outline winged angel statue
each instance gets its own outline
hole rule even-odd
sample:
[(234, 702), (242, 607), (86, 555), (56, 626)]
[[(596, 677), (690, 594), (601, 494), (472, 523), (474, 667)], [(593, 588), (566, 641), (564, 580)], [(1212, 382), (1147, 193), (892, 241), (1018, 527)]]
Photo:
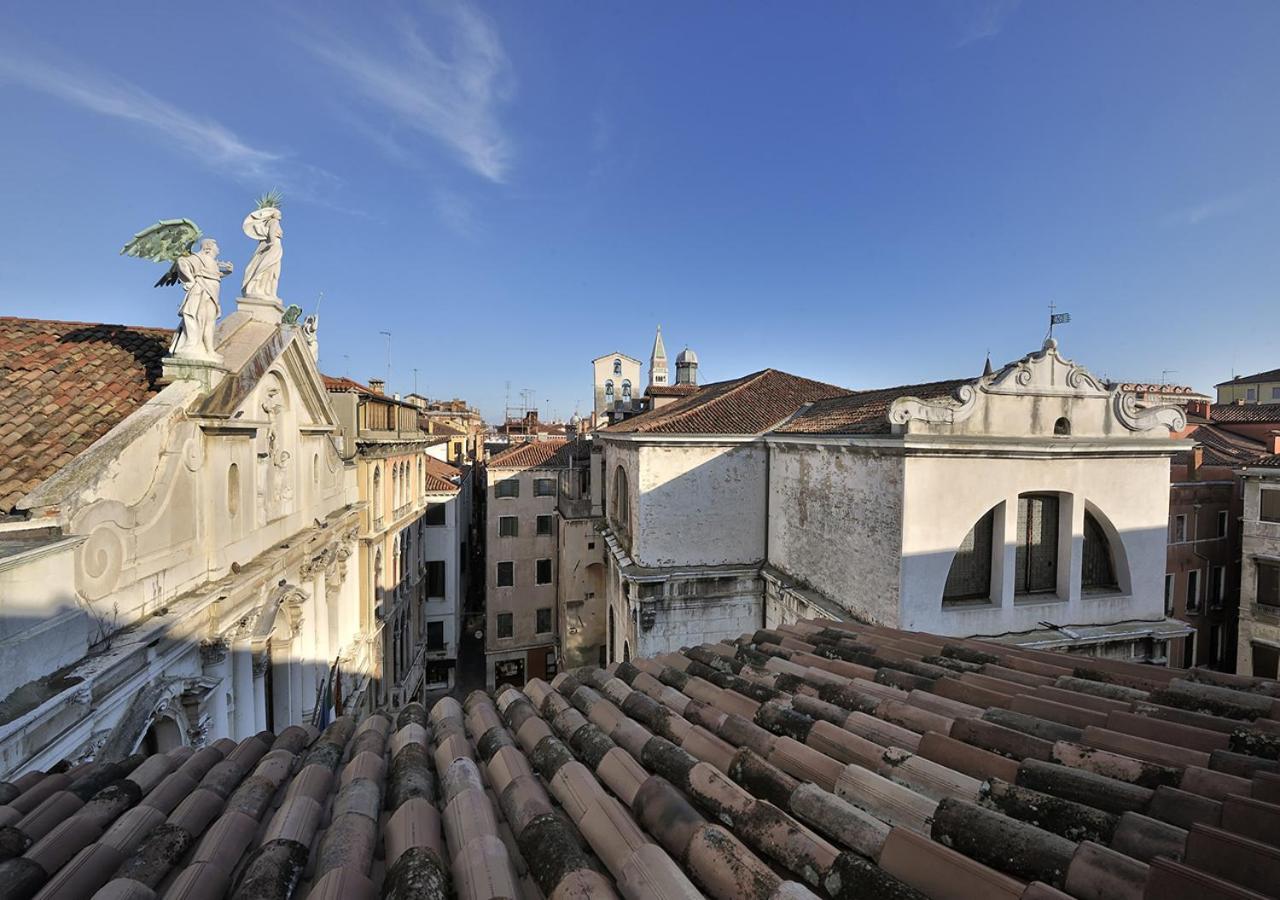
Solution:
[[(208, 238), (201, 240), (202, 234), (194, 222), (186, 218), (160, 221), (135, 235), (121, 250), (121, 254), (159, 262), (170, 262), (170, 268), (155, 284), (163, 288), (180, 282), (187, 293), (179, 310), (181, 324), (170, 348), (170, 355), (192, 359), (216, 360), (218, 356), (214, 347), (214, 327), (220, 313), (220, 280), (233, 271), (232, 262), (217, 260), (219, 248), (215, 240)], [(199, 240), (199, 250), (194, 249)]]

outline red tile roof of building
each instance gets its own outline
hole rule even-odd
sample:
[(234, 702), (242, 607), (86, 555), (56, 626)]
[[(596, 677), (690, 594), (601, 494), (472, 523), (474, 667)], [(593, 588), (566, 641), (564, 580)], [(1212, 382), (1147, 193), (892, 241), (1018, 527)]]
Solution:
[(1280, 381), (1280, 368), (1268, 370), (1250, 375), (1241, 376), (1237, 376), (1231, 379), (1217, 384), (1215, 387), (1221, 387), (1233, 384), (1246, 384), (1251, 382)]
[(427, 484), (425, 489), (430, 492), (455, 492), (460, 489), (454, 479), (460, 479), (463, 473), (461, 469), (428, 455), (426, 459), (425, 471)]
[(684, 383), (663, 385), (651, 385), (646, 388), (645, 395), (655, 397), (683, 397), (695, 393), (700, 389), (699, 385)]
[(923, 400), (933, 400), (951, 396), (962, 385), (971, 383), (976, 379), (957, 379), (855, 392), (844, 396), (816, 402), (778, 429), (778, 433), (805, 434), (852, 434), (887, 433), (892, 429), (887, 416), (890, 405), (901, 397), (913, 397)]
[(737, 379), (704, 385), (695, 393), (662, 407), (625, 420), (601, 430), (604, 434), (621, 433), (654, 433), (752, 435), (768, 431), (794, 414), (806, 404), (817, 400), (849, 394), (847, 389), (801, 377), (773, 369), (767, 369)]
[(7, 859), (0, 866), (6, 889), (24, 897), (154, 896), (160, 884), (177, 897), (284, 896), (365, 900), (380, 896), (708, 897), (725, 900), (903, 897), (1173, 896), (1170, 885), (1203, 895), (1242, 897), (1274, 893), (1280, 780), (1277, 682), (823, 620), (799, 623), (602, 668), (590, 667), (470, 696), (335, 721), (322, 732), (298, 725), (206, 747), (81, 764), (0, 784)]
[(0, 317), (0, 514), (12, 512), (19, 500), (89, 447), (159, 391), (160, 363), (174, 335), (171, 329)]
[(323, 382), (326, 390), (336, 392), (349, 392), (365, 394), (373, 396), (382, 396), (366, 385), (344, 376), (336, 376), (322, 375)]
[[(1267, 455), (1267, 448), (1264, 443), (1217, 427), (1210, 423), (1198, 425), (1184, 436), (1199, 442), (1203, 450), (1202, 464), (1207, 466), (1230, 467), (1245, 465), (1256, 465), (1258, 460)], [(1183, 452), (1176, 455), (1173, 460), (1174, 464), (1185, 464), (1191, 454)]]
[(1234, 404), (1213, 404), (1210, 408), (1210, 419), (1215, 422), (1230, 423), (1276, 423), (1280, 427), (1280, 403), (1260, 404), (1232, 403)]
[(524, 442), (508, 448), (490, 458), (485, 465), (491, 468), (508, 468), (519, 469), (542, 468), (562, 468), (568, 465), (570, 441), (562, 439)]

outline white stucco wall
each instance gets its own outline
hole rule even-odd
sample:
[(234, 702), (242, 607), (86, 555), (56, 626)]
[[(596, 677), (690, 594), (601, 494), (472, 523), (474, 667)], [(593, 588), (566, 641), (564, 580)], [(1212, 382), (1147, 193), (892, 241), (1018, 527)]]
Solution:
[[(1041, 620), (1060, 625), (1109, 623), (1131, 619), (1162, 618), (1169, 493), (1169, 458), (1097, 455), (1063, 458), (1031, 458), (980, 456), (912, 456), (905, 460), (901, 596), (903, 628), (955, 635), (992, 634), (1035, 629)], [(972, 607), (942, 608), (941, 597), (955, 549), (981, 516), (1003, 501), (1011, 512), (1005, 531), (1005, 569), (1012, 571), (1017, 495), (1029, 492), (1058, 493), (1063, 522), (1071, 522), (1072, 537), (1065, 556), (1059, 551), (1059, 593), (1015, 598), (1012, 585), (993, 578), (993, 603)], [(1112, 552), (1121, 592), (1081, 595), (1080, 578), (1084, 512), (1087, 506), (1106, 531), (1108, 521), (1115, 531)], [(997, 544), (1001, 530), (997, 515)]]
[(632, 480), (634, 526), (631, 555), (638, 564), (651, 567), (683, 565), (719, 565), (758, 562), (764, 559), (767, 485), (767, 451), (762, 444), (697, 444), (654, 446), (638, 445), (638, 480)]
[(771, 443), (769, 511), (769, 562), (815, 589), (857, 617), (891, 625), (897, 624), (902, 516), (903, 457), (833, 445)]
[(661, 604), (653, 626), (648, 630), (641, 628), (635, 630), (637, 646), (631, 648), (632, 658), (674, 652), (685, 646), (736, 638), (744, 633), (753, 633), (763, 623), (763, 598), (758, 592), (734, 597), (722, 597), (710, 602), (702, 599), (694, 599), (687, 602), (668, 600)]

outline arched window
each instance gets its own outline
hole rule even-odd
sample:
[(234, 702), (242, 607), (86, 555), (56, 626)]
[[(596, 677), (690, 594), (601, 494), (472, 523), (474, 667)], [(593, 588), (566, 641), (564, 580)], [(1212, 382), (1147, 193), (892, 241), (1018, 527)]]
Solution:
[(375, 466), (372, 482), (372, 492), (371, 502), (373, 513), (375, 519), (381, 518), (383, 514), (382, 505), (383, 505), (382, 494), (382, 478), (380, 466)]
[(616, 376), (622, 376), (622, 365), (621, 360), (616, 358), (613, 364), (613, 374)]
[(419, 457), (417, 464), (418, 474), (418, 483), (416, 487), (415, 495), (420, 495), (425, 492), (424, 459)]
[(1023, 494), (1018, 499), (1017, 537), (1015, 561), (1015, 594), (1047, 593), (1057, 591), (1059, 515), (1059, 497), (1054, 494)]
[(632, 390), (630, 380), (624, 380), (622, 383), (622, 399), (624, 403), (630, 402), (632, 395)]
[(607, 405), (612, 406), (614, 399), (614, 383), (611, 379), (605, 382), (605, 401)]
[(393, 491), (393, 510), (400, 505), (400, 492), (401, 488), (400, 467), (398, 464), (394, 464), (392, 473)]
[(1054, 427), (1054, 434), (1058, 436), (1069, 436), (1071, 433), (1071, 424), (1069, 419), (1065, 417), (1061, 417), (1056, 420)]
[(614, 662), (614, 648), (616, 644), (616, 627), (615, 612), (611, 606), (608, 612), (608, 645), (607, 650), (609, 663)]
[(227, 505), (229, 517), (235, 518), (238, 514), (241, 488), (238, 464), (232, 463), (228, 469), (227, 486)]
[(1082, 574), (1082, 591), (1117, 591), (1119, 587), (1109, 540), (1104, 530), (1093, 514), (1086, 509), (1084, 516), (1084, 528)]
[(965, 537), (958, 548), (951, 564), (944, 590), (942, 600), (944, 606), (969, 602), (986, 601), (990, 599), (993, 558), (992, 554), (996, 508), (983, 515)]
[(624, 531), (629, 527), (629, 488), (627, 475), (622, 465), (616, 466), (613, 484), (613, 501), (612, 505), (614, 524), (620, 529)]

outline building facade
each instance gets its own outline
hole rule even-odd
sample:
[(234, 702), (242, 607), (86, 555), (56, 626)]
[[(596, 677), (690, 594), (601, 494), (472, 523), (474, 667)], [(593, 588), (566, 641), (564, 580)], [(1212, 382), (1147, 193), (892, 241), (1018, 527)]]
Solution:
[(1280, 368), (1267, 371), (1235, 377), (1216, 386), (1218, 404), (1280, 404)]
[(7, 431), (3, 463), (0, 587), (4, 634), (0, 638), (0, 688), (13, 712), (0, 727), (0, 768), (6, 777), (64, 759), (121, 758), (136, 750), (167, 750), (309, 721), (364, 703), (372, 672), (371, 651), (362, 627), (356, 553), (361, 511), (354, 471), (340, 453), (340, 426), (315, 365), (315, 328), (284, 323), (273, 304), (246, 305), (217, 324), (212, 355), (196, 362), (171, 357), (172, 331), (0, 318), (0, 345), (12, 374), (0, 391)]
[[(427, 613), (426, 598), (433, 591), (444, 597), (443, 573), (428, 564), (426, 545), (429, 513), (434, 520), (445, 513), (436, 477), (428, 474), (428, 465), (441, 465), (426, 452), (435, 441), (420, 429), (417, 406), (384, 394), (379, 380), (367, 386), (345, 379), (327, 379), (332, 402), (343, 427), (345, 453), (355, 462), (362, 509), (358, 560), (361, 590), (361, 628), (375, 639), (376, 654), (372, 664), (377, 677), (377, 703), (399, 705), (422, 697), (425, 690)], [(438, 495), (435, 504), (428, 503), (429, 492)]]
[(566, 440), (524, 442), (494, 456), (485, 464), (485, 629), (486, 682), (490, 688), (505, 682), (518, 686), (530, 678), (551, 678), (559, 670), (556, 581), (557, 543), (556, 514), (559, 474), (567, 454)]
[(704, 387), (691, 397), (599, 432), (610, 482), (606, 540), (610, 551), (611, 659), (665, 652), (694, 641), (734, 635), (793, 615), (850, 617), (886, 626), (953, 635), (1009, 638), (1030, 646), (1164, 660), (1170, 642), (1191, 630), (1163, 614), (1170, 457), (1191, 445), (1169, 437), (1186, 422), (1181, 407), (1137, 408), (1131, 396), (1061, 356), (1052, 340), (1044, 348), (983, 377), (872, 391), (850, 391), (772, 371)]
[(1241, 470), (1243, 489), (1242, 543), (1239, 616), (1238, 673), (1274, 678), (1280, 670), (1280, 454), (1270, 454)]
[(557, 599), (561, 657), (565, 668), (599, 664), (607, 658), (606, 637), (607, 609), (605, 583), (605, 542), (600, 530), (603, 520), (603, 459), (599, 446), (589, 436), (576, 434), (564, 459), (565, 467), (560, 469), (557, 505), (558, 558), (557, 569)]
[(641, 361), (624, 354), (617, 352), (593, 359), (593, 411), (597, 421), (606, 421), (616, 413), (629, 413), (641, 397)]

